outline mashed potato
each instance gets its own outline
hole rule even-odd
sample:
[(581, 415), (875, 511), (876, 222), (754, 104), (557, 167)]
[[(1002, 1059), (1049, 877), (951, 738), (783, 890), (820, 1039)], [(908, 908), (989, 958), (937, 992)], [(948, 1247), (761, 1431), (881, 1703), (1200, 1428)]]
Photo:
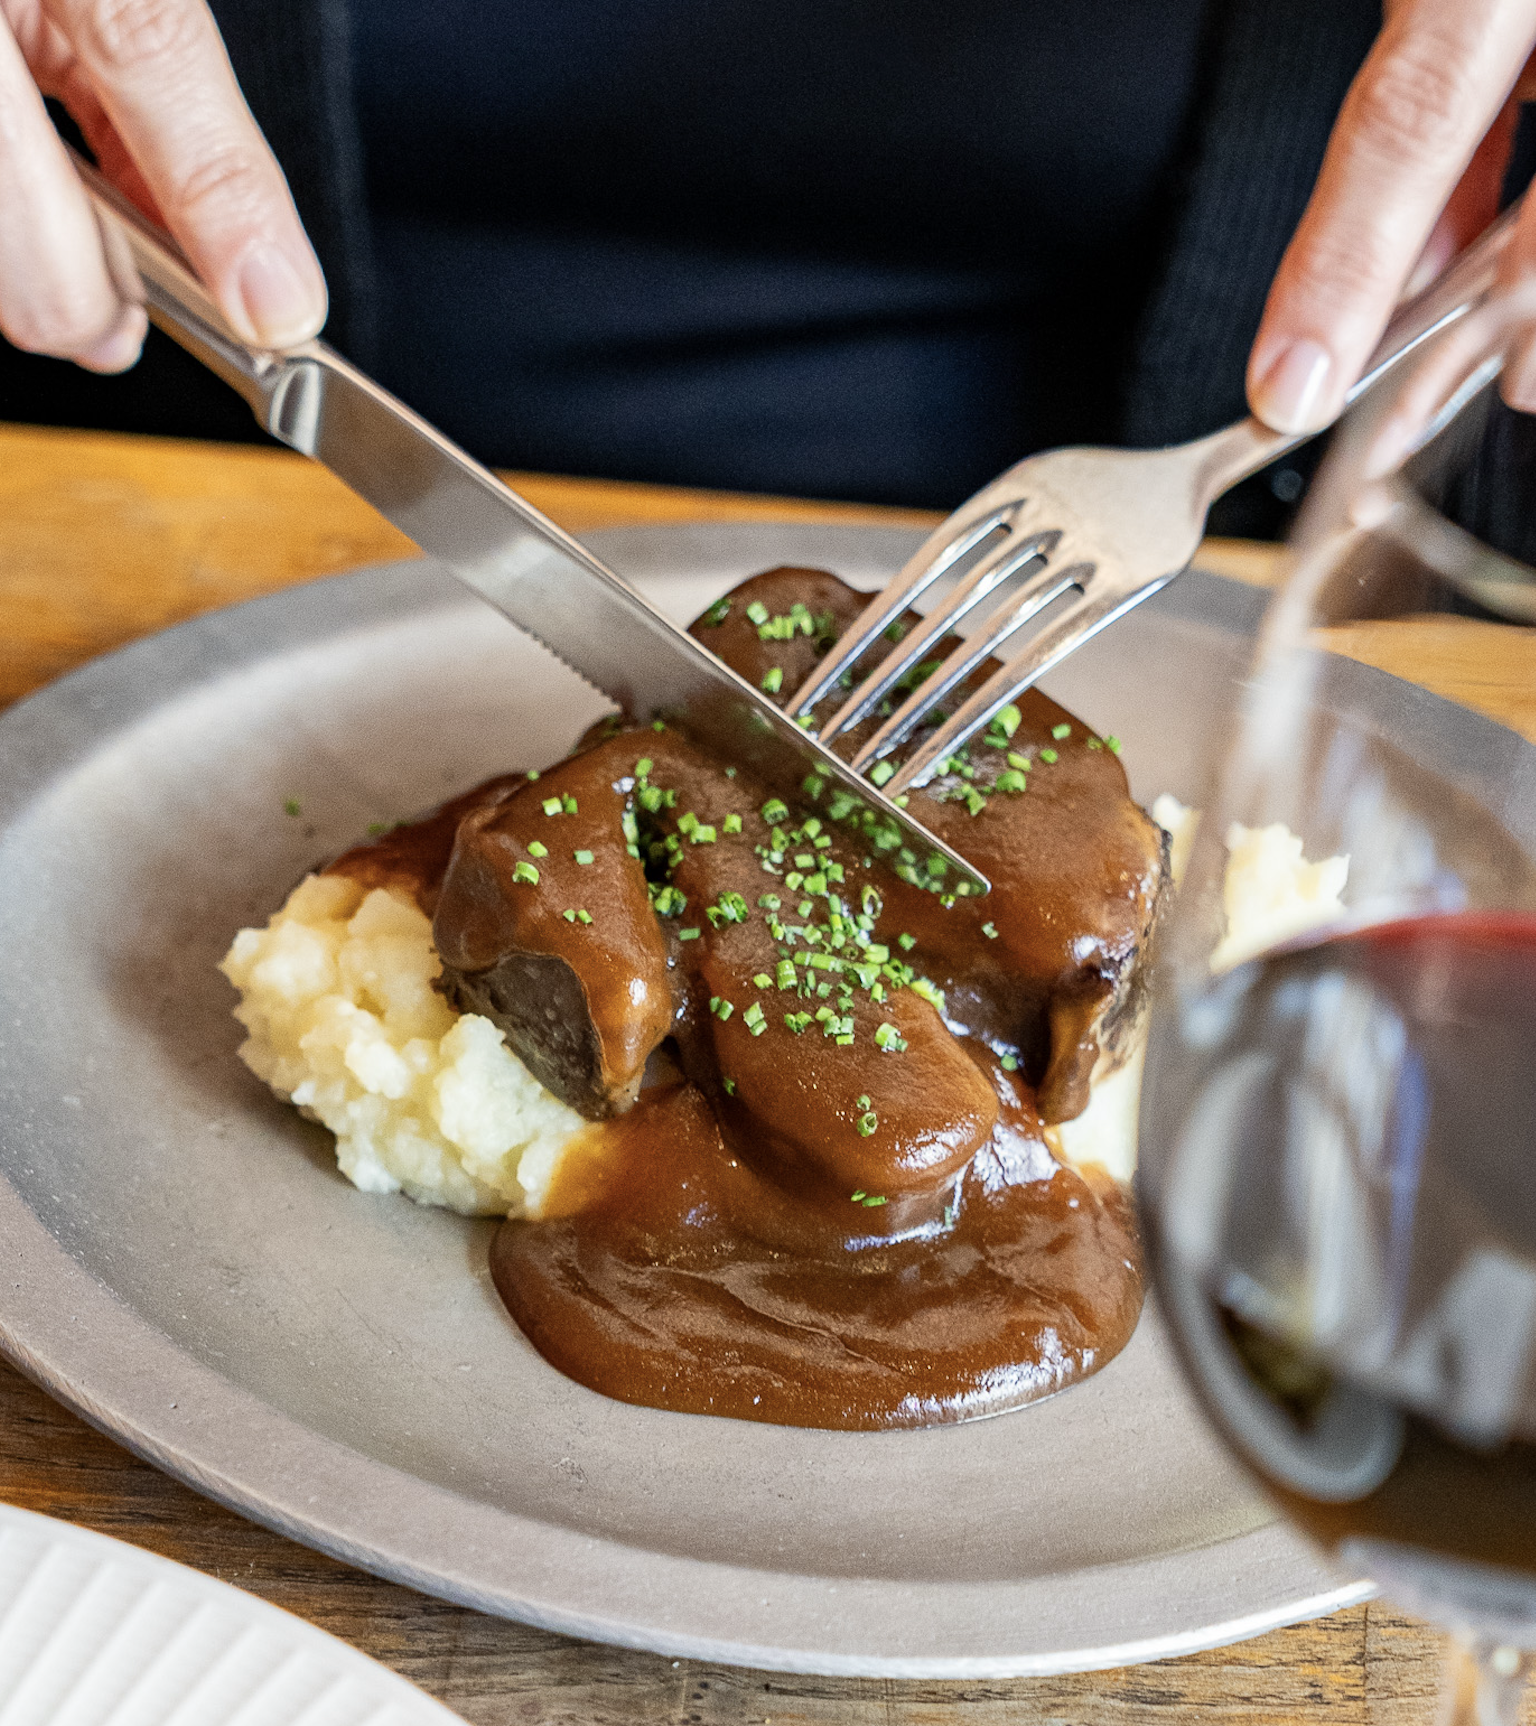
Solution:
[[(1337, 920), (1343, 913), (1341, 895), (1348, 875), (1348, 857), (1338, 856), (1311, 863), (1303, 857), (1303, 841), (1281, 823), (1255, 830), (1233, 823), (1226, 836), (1228, 859), (1223, 885), (1225, 931), (1211, 959), (1212, 970), (1221, 972), (1299, 935)], [(1123, 1182), (1132, 1178), (1136, 1161), (1140, 1089), (1146, 1049), (1142, 1044), (1112, 1071), (1102, 1062), (1092, 1081), (1088, 1106), (1079, 1117), (1047, 1129), (1047, 1139), (1058, 1159), (1079, 1167), (1097, 1162)], [(1183, 879), (1201, 814), (1164, 792), (1152, 804), (1151, 815), (1170, 836), (1170, 866), (1175, 887)]]
[[(310, 876), (263, 929), (242, 929), (220, 967), (242, 995), (234, 1014), (249, 1032), (240, 1056), (257, 1076), (334, 1134), (341, 1171), (364, 1192), (404, 1191), (416, 1201), (470, 1214), (539, 1216), (559, 1159), (583, 1132), (599, 1131), (545, 1090), (508, 1049), (495, 1025), (479, 1015), (457, 1015), (432, 986), (440, 970), (429, 921), (406, 892), (364, 886), (343, 876)], [(1231, 827), (1224, 900), (1228, 926), (1212, 965), (1220, 970), (1339, 916), (1349, 859), (1305, 860), (1301, 840), (1281, 825), (1256, 830)], [(1103, 1063), (1082, 1116), (1046, 1131), (1054, 1153), (1073, 1166), (1099, 1165), (1124, 1182), (1134, 1174), (1143, 1050), (1112, 1068)], [(1152, 815), (1171, 836), (1174, 881), (1181, 878), (1200, 814), (1165, 794), (1154, 802)]]
[(542, 1087), (505, 1046), (499, 1029), (480, 1015), (457, 1015), (431, 985), (440, 970), (428, 919), (405, 892), (366, 888), (343, 876), (311, 876), (299, 885), (265, 929), (242, 929), (220, 967), (243, 997), (234, 1014), (250, 1033), (239, 1054), (256, 1075), (335, 1135), (338, 1162), (345, 1175), (364, 1192), (404, 1191), (415, 1200), (469, 1214), (537, 1214), (560, 1155), (589, 1124)]

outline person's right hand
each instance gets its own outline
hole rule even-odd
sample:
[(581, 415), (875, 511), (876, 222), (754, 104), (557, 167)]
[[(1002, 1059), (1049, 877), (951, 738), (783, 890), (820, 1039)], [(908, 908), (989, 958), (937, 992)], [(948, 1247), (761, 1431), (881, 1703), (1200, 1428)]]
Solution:
[(256, 347), (288, 347), (317, 333), (326, 318), (325, 283), (281, 173), (237, 86), (213, 17), (202, 0), (0, 0), (0, 332), (19, 348), (70, 359), (99, 372), (123, 371), (137, 360), (147, 325), (132, 284), (115, 281), (92, 207), (44, 106), (44, 95), (59, 98), (79, 125), (103, 171), (132, 201), (173, 233), (234, 328)]

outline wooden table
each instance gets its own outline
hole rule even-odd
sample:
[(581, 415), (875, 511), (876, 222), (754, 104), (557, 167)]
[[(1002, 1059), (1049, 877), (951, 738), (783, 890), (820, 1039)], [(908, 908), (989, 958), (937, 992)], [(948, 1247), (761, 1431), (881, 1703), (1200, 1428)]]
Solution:
[[(835, 1723), (1093, 1726), (1115, 1722), (1427, 1723), (1434, 1718), (1440, 1640), (1430, 1629), (1384, 1606), (1364, 1605), (1223, 1650), (1106, 1673), (992, 1683), (809, 1679), (704, 1665), (585, 1644), (443, 1604), (347, 1567), (242, 1520), (129, 1456), (0, 1363), (0, 1498), (122, 1537), (228, 1580), (311, 1620), (398, 1670), (474, 1722), (537, 1722), (544, 1726), (638, 1726), (642, 1723)], [(107, 649), (219, 605), (413, 550), (408, 543), (318, 467), (283, 452), (0, 426), (0, 706)], [(1451, 618), (1431, 624), (1357, 626), (1339, 646), (1490, 713), (1536, 739), (1536, 638)], [(928, 525), (929, 514), (520, 475), (514, 481), (536, 503), (572, 531), (640, 521), (756, 518)], [(1210, 541), (1201, 562), (1248, 580), (1272, 579), (1273, 549)]]

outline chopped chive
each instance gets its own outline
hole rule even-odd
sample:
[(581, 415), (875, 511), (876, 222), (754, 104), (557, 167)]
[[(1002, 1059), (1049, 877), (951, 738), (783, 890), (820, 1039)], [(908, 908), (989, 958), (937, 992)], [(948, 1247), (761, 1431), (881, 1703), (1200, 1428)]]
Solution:
[(1069, 737), (1071, 733), (1071, 726), (1067, 722), (1052, 726), (1051, 733), (1052, 738), (1059, 741)]
[(1047, 747), (1040, 750), (1039, 755), (1039, 759), (1048, 764), (1055, 764), (1059, 759), (1058, 752), (1052, 748)]
[(985, 936), (990, 939), (998, 939), (998, 932), (993, 922), (987, 921), (982, 926), (982, 931)]
[(728, 835), (738, 834), (742, 832), (742, 817), (735, 812), (726, 814), (721, 823), (721, 830)]
[(539, 870), (533, 865), (525, 861), (518, 861), (515, 866), (513, 872), (513, 879), (514, 883), (538, 884), (540, 880)]
[(576, 913), (574, 909), (569, 908), (560, 913), (565, 921), (572, 923), (576, 922)]
[(750, 621), (759, 626), (769, 621), (770, 614), (766, 606), (760, 601), (753, 600), (746, 608), (746, 614)]
[(925, 977), (915, 977), (909, 986), (919, 997), (927, 1001), (942, 1014), (945, 1006), (945, 993)]
[(878, 1049), (888, 1052), (904, 1052), (908, 1046), (906, 1040), (902, 1038), (897, 1028), (889, 1022), (882, 1022), (876, 1030), (874, 1040)]
[(999, 775), (993, 789), (998, 792), (1016, 794), (1026, 791), (1028, 787), (1028, 779), (1024, 773), (1015, 769), (1010, 769)]
[(724, 1090), (728, 1096), (734, 1096), (737, 1090), (736, 1083), (731, 1077), (724, 1077), (722, 1081)]
[(658, 733), (663, 733), (666, 729), (665, 723), (660, 719), (654, 719), (651, 723), (652, 730)]
[(784, 1015), (784, 1023), (794, 1034), (799, 1035), (812, 1023), (812, 1016), (807, 1012), (800, 1012), (788, 1013)]
[(762, 806), (761, 813), (764, 820), (771, 826), (775, 826), (785, 820), (789, 813), (787, 805), (779, 798), (771, 798)]
[(525, 776), (527, 782), (530, 783), (536, 782), (541, 776), (539, 770), (529, 770)]
[(762, 1034), (766, 1027), (766, 1018), (759, 1003), (754, 1002), (746, 1011), (743, 1016), (744, 1023), (754, 1037)]
[(594, 861), (594, 854), (589, 850), (582, 849), (573, 851), (573, 857), (576, 863), (582, 866), (591, 865)]
[(1117, 736), (1111, 735), (1104, 738), (1104, 746), (1117, 756), (1121, 751), (1122, 746), (1121, 741)]
[(806, 777), (802, 784), (802, 788), (809, 797), (814, 801), (819, 798), (824, 788), (825, 781), (817, 775), (811, 774)]
[(908, 933), (900, 933), (897, 938), (897, 944), (905, 951), (911, 951), (916, 944), (916, 938)]
[(688, 903), (686, 896), (678, 888), (668, 885), (655, 890), (653, 901), (655, 910), (662, 916), (680, 915)]
[(593, 920), (592, 916), (588, 911), (583, 908), (577, 908), (576, 915), (578, 922), (584, 925), (590, 925)]
[(573, 795), (565, 794), (562, 798), (562, 806), (564, 813), (573, 815), (578, 813), (578, 801)]
[(777, 986), (781, 991), (796, 987), (798, 979), (796, 969), (792, 961), (788, 959), (778, 961), (776, 968), (775, 979)]
[[(878, 1128), (878, 1116), (872, 1109), (860, 1115), (855, 1124), (859, 1135), (866, 1138), (872, 1135)], [(867, 1199), (863, 1203), (884, 1203), (885, 1199), (881, 1198), (872, 1201)]]
[(299, 817), (302, 813), (302, 808), (298, 799), (290, 797), (284, 801), (283, 807), (286, 815), (295, 818)]
[(1013, 769), (1028, 772), (1032, 765), (1030, 757), (1014, 752), (1009, 752), (1006, 758), (1008, 766)]
[(991, 719), (990, 726), (1001, 732), (1005, 737), (1012, 738), (1022, 720), (1019, 708), (1014, 703), (1007, 703)]
[(752, 980), (755, 986), (762, 990), (773, 986), (774, 979), (765, 972), (759, 972), (753, 976)]
[(703, 626), (714, 627), (722, 623), (731, 610), (731, 602), (729, 597), (722, 597), (713, 603), (704, 614), (700, 621)]
[(766, 693), (775, 694), (781, 691), (783, 683), (783, 671), (781, 667), (773, 666), (765, 673), (761, 681), (761, 687)]
[(529, 843), (528, 850), (530, 855), (537, 858), (548, 856), (548, 848), (540, 842), (536, 840)]
[(1005, 1071), (1013, 1072), (1017, 1070), (1019, 1064), (1017, 1056), (1010, 1054), (1004, 1054), (1000, 1059), (1000, 1064)]
[(870, 779), (878, 787), (884, 786), (894, 776), (896, 769), (894, 764), (888, 760), (881, 760), (876, 762), (870, 773)]
[(681, 941), (691, 941), (700, 937), (701, 931), (697, 926), (689, 928), (679, 929), (677, 938)]
[(964, 800), (971, 816), (976, 817), (986, 806), (987, 798), (976, 788), (972, 787), (967, 789)]
[(653, 769), (654, 765), (653, 758), (643, 757), (636, 761), (634, 768), (634, 776), (638, 779), (647, 777)]
[(542, 807), (544, 814), (548, 817), (558, 816), (562, 811), (562, 803), (560, 797), (554, 797), (543, 800)]
[(854, 1192), (849, 1196), (852, 1203), (862, 1203), (866, 1195), (862, 1189)]

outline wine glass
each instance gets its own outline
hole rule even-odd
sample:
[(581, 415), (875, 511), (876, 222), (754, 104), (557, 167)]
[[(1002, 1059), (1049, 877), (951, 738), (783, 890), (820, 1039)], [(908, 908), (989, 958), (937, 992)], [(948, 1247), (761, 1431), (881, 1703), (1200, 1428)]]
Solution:
[(1288, 577), (1269, 608), (1221, 770), (1158, 946), (1138, 1181), (1157, 1291), (1186, 1368), (1218, 1430), (1286, 1515), (1354, 1573), (1370, 1575), (1390, 1599), (1453, 1630), (1460, 1651), (1450, 1718), (1512, 1724), (1536, 1634), (1536, 747), (1491, 719), (1426, 692), (1417, 679), (1467, 685), (1519, 655), (1536, 619), (1536, 422), (1499, 401), (1499, 373), (1536, 317), (1531, 292), (1498, 294), (1428, 343), (1341, 425), (1293, 536)]

